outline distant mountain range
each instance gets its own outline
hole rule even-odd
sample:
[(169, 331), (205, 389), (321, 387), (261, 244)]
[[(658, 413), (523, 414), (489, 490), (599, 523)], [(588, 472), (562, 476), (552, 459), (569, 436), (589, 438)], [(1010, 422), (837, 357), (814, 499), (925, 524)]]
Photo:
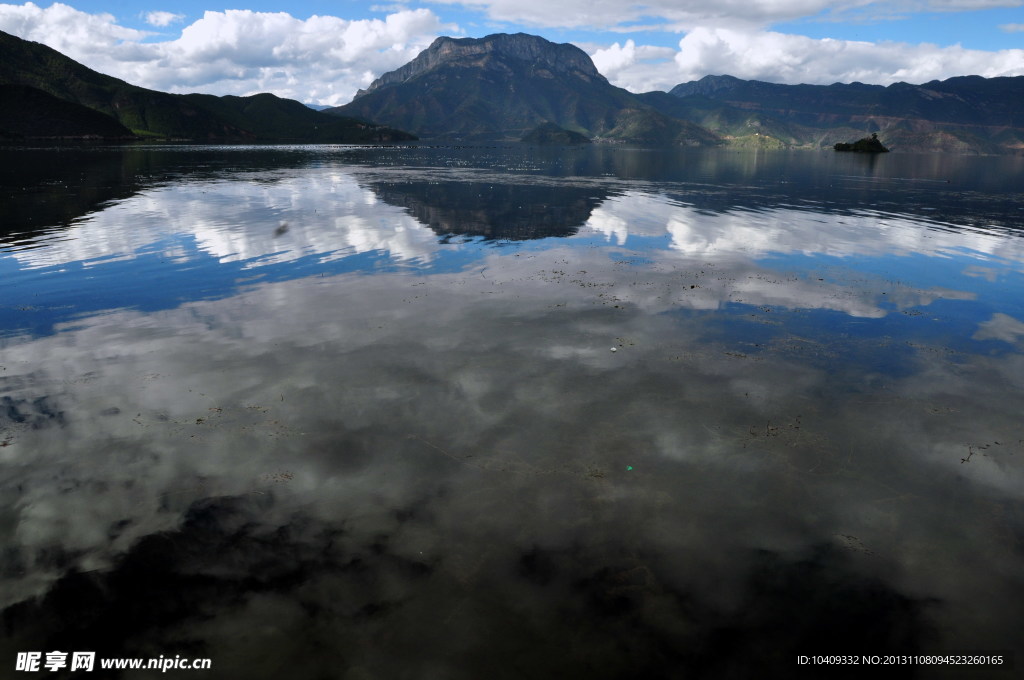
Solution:
[(987, 79), (975, 76), (917, 85), (779, 85), (718, 75), (678, 85), (669, 92), (631, 93), (608, 83), (581, 49), (525, 34), (497, 34), (478, 39), (440, 38), (407, 65), (380, 77), (350, 103), (325, 112), (369, 118), (429, 137), (465, 139), (516, 139), (545, 122), (604, 141), (656, 144), (725, 145), (750, 148), (831, 147), (838, 142), (852, 142), (874, 131), (894, 150), (994, 153), (1024, 152), (1024, 77)]
[(372, 118), (403, 129), (414, 130), (422, 137), (516, 140), (545, 122), (592, 137), (621, 141), (702, 145), (720, 143), (717, 135), (688, 121), (664, 114), (627, 91), (612, 85), (599, 73), (588, 55), (574, 45), (552, 43), (542, 38), (525, 34), (497, 34), (478, 39), (440, 37), (407, 65), (381, 76), (346, 105), (325, 111), (331, 114)]
[(414, 139), (413, 135), (362, 120), (328, 115), (314, 111), (300, 103), (266, 94), (243, 97), (218, 97), (198, 94), (176, 95), (141, 88), (90, 69), (45, 46), (0, 32), (0, 139), (65, 138), (129, 139), (134, 137), (238, 142), (267, 141), (335, 142), (370, 142)]
[(783, 85), (738, 79), (730, 76), (707, 76), (701, 80), (677, 85), (668, 93), (647, 93), (640, 97), (669, 115), (681, 116), (735, 140), (756, 132), (787, 146), (829, 147), (838, 142), (851, 141), (875, 131), (892, 150), (998, 153), (1024, 152), (1024, 76), (991, 78), (964, 76), (917, 85), (898, 83), (887, 86), (859, 84), (805, 85)]
[(960, 77), (917, 85), (898, 83), (886, 87), (866, 84), (781, 85), (717, 75), (678, 85), (667, 92), (631, 93), (608, 82), (582, 49), (526, 34), (495, 34), (480, 39), (440, 37), (407, 65), (381, 76), (346, 105), (323, 110), (269, 94), (248, 96), (176, 95), (144, 89), (93, 71), (49, 48), (0, 32), (0, 138), (169, 138), (202, 141), (252, 141), (355, 142), (400, 141), (419, 137), (443, 140), (580, 140), (580, 135), (598, 142), (752, 148), (827, 148), (875, 133), (891, 150), (972, 153), (1024, 153), (1024, 76), (1007, 78)]

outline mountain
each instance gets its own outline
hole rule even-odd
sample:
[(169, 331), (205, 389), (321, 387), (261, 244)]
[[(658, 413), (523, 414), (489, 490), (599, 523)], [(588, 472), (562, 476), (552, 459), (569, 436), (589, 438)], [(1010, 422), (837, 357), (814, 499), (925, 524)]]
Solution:
[(486, 139), (517, 139), (545, 122), (588, 136), (623, 141), (645, 141), (691, 145), (718, 144), (717, 136), (692, 123), (663, 114), (624, 89), (613, 86), (597, 70), (587, 54), (571, 44), (554, 44), (540, 37), (520, 33), (490, 35), (481, 39), (440, 37), (408, 64), (377, 79), (349, 104), (326, 111), (332, 114), (369, 118), (425, 136)]
[(902, 82), (887, 86), (858, 83), (823, 85), (786, 85), (743, 80), (730, 76), (710, 76), (676, 86), (668, 93), (675, 101), (659, 93), (646, 93), (640, 98), (668, 115), (680, 116), (732, 138), (760, 132), (786, 145), (824, 147), (875, 131), (894, 150), (1000, 153), (1024, 151), (1024, 76), (989, 78), (966, 76), (914, 85)]
[[(79, 109), (89, 109), (110, 119), (109, 124), (93, 116), (89, 128), (81, 136), (122, 137), (121, 125), (136, 136), (211, 141), (248, 141), (269, 140), (336, 142), (369, 142), (411, 139), (411, 135), (362, 120), (334, 117), (311, 110), (299, 103), (267, 94), (244, 97), (216, 97), (208, 95), (175, 95), (138, 87), (95, 71), (44, 45), (24, 40), (0, 31), (0, 85), (32, 88), (30, 98), (14, 97), (15, 90), (5, 90), (3, 100), (4, 120), (14, 136), (43, 137), (65, 136), (63, 127), (49, 128), (41, 121), (50, 120), (56, 125), (70, 116), (84, 122), (88, 116)], [(106, 135), (96, 130), (111, 130)]]
[(722, 136), (729, 146), (748, 148), (784, 148), (800, 144), (804, 136), (803, 131), (800, 127), (779, 119), (731, 106), (702, 95), (683, 97), (674, 96), (665, 92), (655, 91), (636, 95), (640, 100), (668, 116), (690, 121)]
[(1024, 153), (1024, 76), (995, 78), (967, 76), (915, 85), (900, 83), (887, 86), (861, 84), (783, 85), (716, 75), (675, 86), (671, 91), (634, 94), (610, 84), (582, 49), (524, 34), (495, 34), (480, 39), (440, 37), (407, 65), (381, 76), (347, 105), (322, 111), (266, 93), (247, 97), (170, 94), (142, 88), (92, 70), (43, 45), (0, 32), (0, 139), (79, 138), (122, 139), (131, 137), (240, 142), (267, 141), (367, 143), (415, 139), (406, 129), (425, 136), (451, 139), (516, 140), (546, 124), (599, 141), (696, 146), (725, 144), (746, 148), (829, 147), (874, 133), (892, 150), (973, 153)]
[(214, 115), (221, 120), (262, 140), (316, 142), (322, 143), (341, 142), (388, 142), (414, 140), (415, 136), (401, 131), (348, 117), (331, 116), (311, 109), (298, 101), (280, 98), (272, 94), (263, 93), (246, 97), (205, 95), (201, 94), (174, 95), (194, 106)]
[(81, 105), (61, 99), (31, 86), (5, 84), (0, 86), (0, 139), (48, 138), (53, 139), (129, 139), (133, 137), (132, 132), (111, 117)]

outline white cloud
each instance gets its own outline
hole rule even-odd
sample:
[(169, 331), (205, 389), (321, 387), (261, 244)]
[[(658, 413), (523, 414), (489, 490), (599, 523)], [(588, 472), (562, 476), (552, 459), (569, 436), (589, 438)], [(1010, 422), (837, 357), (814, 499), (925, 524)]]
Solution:
[(680, 39), (678, 51), (636, 44), (630, 39), (623, 46), (616, 42), (609, 47), (585, 46), (600, 71), (614, 84), (636, 92), (667, 90), (680, 83), (699, 79), (704, 76), (727, 74), (741, 78), (780, 83), (830, 84), (836, 82), (858, 82), (886, 84), (902, 81), (916, 83), (962, 75), (981, 75), (987, 77), (1024, 75), (1024, 49), (1009, 49), (994, 51), (972, 50), (959, 46), (941, 47), (933, 44), (883, 43), (814, 38), (768, 31), (744, 31), (722, 28), (696, 28)]
[(590, 55), (597, 69), (604, 75), (635, 63), (636, 59), (636, 46), (633, 40), (627, 40), (624, 46), (620, 46), (618, 42), (606, 49), (599, 49)]
[(862, 18), (894, 17), (906, 12), (939, 11), (962, 11), (1021, 6), (1020, 0), (817, 0), (689, 0), (685, 3), (678, 0), (648, 0), (644, 2), (622, 2), (618, 0), (566, 0), (556, 3), (545, 0), (436, 0), (443, 3), (463, 6), (484, 12), (492, 20), (515, 23), (538, 27), (588, 27), (604, 31), (636, 28), (685, 31), (704, 26), (754, 29), (800, 18), (821, 16), (834, 20), (848, 20), (855, 17)]
[(676, 49), (644, 45), (638, 45), (630, 38), (623, 46), (617, 42), (606, 48), (587, 45), (580, 45), (591, 57), (599, 71), (614, 84), (636, 92), (645, 92), (655, 90), (667, 90), (679, 83), (678, 70), (673, 61)]
[(165, 27), (180, 21), (184, 18), (184, 14), (178, 14), (165, 11), (151, 11), (145, 14), (144, 19), (148, 24), (158, 27)]
[(185, 27), (177, 39), (160, 42), (141, 42), (152, 34), (120, 26), (111, 14), (89, 14), (59, 3), (45, 9), (30, 2), (20, 6), (0, 4), (0, 30), (47, 45), (96, 70), (144, 87), (173, 92), (195, 92), (246, 95), (264, 91), (303, 101), (338, 105), (349, 102), (357, 89), (365, 87), (372, 78), (407, 63), (439, 35), (459, 32), (458, 26), (444, 23), (428, 9), (402, 10), (380, 19), (347, 20), (331, 16), (313, 16), (303, 21), (283, 12), (268, 13), (245, 10), (207, 11), (202, 18)]
[(622, 46), (617, 42), (607, 48), (597, 48), (590, 55), (599, 71), (608, 77), (628, 69), (635, 69), (639, 64), (671, 61), (675, 55), (675, 50), (671, 48), (646, 45), (637, 45), (630, 39)]
[[(556, 4), (545, 0), (438, 0), (445, 3), (461, 5), (485, 12), (493, 20), (542, 27), (589, 27), (604, 30), (629, 28), (632, 23), (665, 30), (684, 30), (701, 24), (754, 26), (790, 20), (819, 13), (838, 3), (828, 0), (699, 0), (681, 3), (676, 0), (652, 0), (648, 2), (623, 3), (618, 0), (565, 0)], [(858, 0), (840, 3), (844, 6), (857, 6)]]
[[(144, 87), (179, 93), (192, 92), (245, 95), (264, 91), (310, 103), (342, 105), (379, 75), (407, 63), (439, 35), (461, 33), (458, 25), (446, 24), (430, 9), (400, 9), (381, 19), (348, 20), (328, 15), (300, 19), (283, 12), (271, 13), (242, 10), (210, 11), (183, 28), (178, 38), (151, 43), (154, 33), (124, 27), (110, 14), (90, 14), (58, 2), (44, 9), (31, 2), (20, 5), (0, 4), (0, 30), (47, 45), (96, 70)], [(537, 25), (571, 25), (575, 22), (601, 23), (607, 30), (627, 30), (622, 22), (641, 21), (688, 30), (677, 49), (638, 44), (632, 38), (622, 43), (580, 45), (591, 55), (600, 71), (613, 83), (635, 92), (661, 90), (714, 73), (785, 83), (863, 82), (887, 84), (901, 80), (914, 83), (968, 74), (991, 76), (1024, 74), (1024, 49), (988, 51), (922, 44), (878, 43), (812, 38), (763, 30), (765, 22), (829, 12), (833, 15), (876, 7), (860, 0), (758, 0), (752, 4), (738, 0), (697, 1), (680, 8), (675, 0), (655, 0), (644, 7), (605, 0), (567, 0), (568, 5), (539, 4), (531, 0), (474, 0), (470, 3), (497, 18), (516, 18)], [(927, 6), (951, 10), (1020, 0), (956, 0)], [(150, 23), (163, 26), (181, 15), (158, 11), (147, 14)], [(1002, 30), (1017, 30), (1021, 24), (1006, 24)], [(885, 6), (900, 9), (906, 2)]]
[(112, 15), (107, 13), (91, 14), (79, 11), (65, 4), (55, 3), (44, 9), (29, 1), (23, 5), (0, 4), (0, 29), (24, 39), (42, 43), (77, 59), (101, 55), (125, 42), (143, 40), (149, 33), (120, 26)]
[(1011, 49), (992, 52), (966, 49), (959, 46), (941, 47), (932, 44), (880, 43), (812, 38), (766, 31), (749, 33), (726, 29), (699, 28), (689, 33), (679, 42), (680, 50), (675, 59), (683, 80), (693, 80), (708, 74), (728, 74), (743, 78), (789, 83), (863, 82), (885, 84), (901, 81), (917, 83), (959, 75), (972, 74), (988, 77), (1024, 75), (1024, 49)]
[(1011, 24), (1004, 24), (999, 26), (1000, 29), (1005, 32), (1024, 32), (1024, 24), (1020, 23), (1015, 23)]

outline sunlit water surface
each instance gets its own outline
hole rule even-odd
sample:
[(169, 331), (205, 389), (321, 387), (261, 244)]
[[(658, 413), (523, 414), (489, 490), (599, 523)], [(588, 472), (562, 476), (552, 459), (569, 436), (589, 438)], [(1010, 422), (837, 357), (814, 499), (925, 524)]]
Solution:
[[(208, 656), (211, 672), (123, 673), (126, 677), (307, 678), (731, 678), (792, 676), (799, 655), (989, 653), (1020, 656), (1024, 601), (1024, 167), (1023, 159), (594, 149), (270, 147), (0, 150), (0, 586), (5, 677), (18, 651), (95, 650), (101, 656)], [(981, 669), (900, 667), (903, 677), (978, 677)]]

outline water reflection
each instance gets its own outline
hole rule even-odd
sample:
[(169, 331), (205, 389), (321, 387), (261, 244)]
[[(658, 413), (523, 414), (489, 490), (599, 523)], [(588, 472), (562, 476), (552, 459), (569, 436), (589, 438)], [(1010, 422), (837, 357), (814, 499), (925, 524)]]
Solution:
[[(910, 209), (899, 214), (853, 205), (834, 211), (797, 198), (750, 206), (776, 180), (753, 171), (746, 191), (732, 184), (549, 172), (514, 156), (493, 167), (458, 167), (440, 154), (433, 169), (383, 162), (404, 152), (357, 150), (339, 160), (318, 151), (294, 167), (225, 170), (147, 187), (26, 247), (10, 247), (1, 259), (26, 305), (50, 306), (47, 330), (27, 330), (13, 305), (6, 309), (0, 376), (3, 660), (22, 650), (95, 649), (108, 656), (209, 655), (216, 677), (737, 677), (791, 677), (797, 653), (900, 654), (1015, 650), (1021, 620), (1024, 345), (1020, 244), (1007, 230), (947, 229)], [(510, 240), (538, 233), (525, 206), (554, 203), (561, 238)], [(445, 239), (420, 216), (429, 214), (448, 232), (518, 225), (509, 240)], [(493, 185), (502, 202), (480, 201), (481, 221), (461, 217), (473, 194)], [(731, 208), (710, 209), (702, 197), (733, 192)]]
[(440, 235), (473, 236), (490, 239), (519, 240), (572, 236), (608, 194), (598, 189), (572, 186), (467, 182), (410, 182), (403, 179), (393, 182), (375, 182), (368, 185), (386, 203), (405, 207), (417, 220)]

